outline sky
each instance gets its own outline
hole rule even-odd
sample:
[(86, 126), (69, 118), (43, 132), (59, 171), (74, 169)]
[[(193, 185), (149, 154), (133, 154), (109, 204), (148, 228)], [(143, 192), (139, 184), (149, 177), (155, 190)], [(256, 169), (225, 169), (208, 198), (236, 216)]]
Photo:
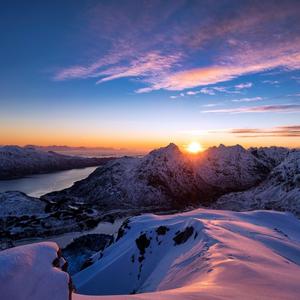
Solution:
[(136, 149), (149, 149), (173, 142), (182, 146), (194, 141), (200, 142), (204, 148), (221, 143), (227, 145), (240, 144), (246, 147), (275, 145), (293, 147), (300, 147), (300, 1), (246, 1), (208, 0), (98, 1), (27, 1), (1, 0), (0, 5), (0, 144), (94, 146)]

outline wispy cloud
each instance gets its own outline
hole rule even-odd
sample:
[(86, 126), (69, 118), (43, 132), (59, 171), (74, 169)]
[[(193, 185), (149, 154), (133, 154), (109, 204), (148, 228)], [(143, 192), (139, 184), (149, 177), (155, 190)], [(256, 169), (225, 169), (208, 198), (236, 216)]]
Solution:
[(230, 113), (234, 114), (247, 113), (259, 113), (276, 112), (278, 113), (283, 112), (281, 113), (288, 112), (300, 112), (300, 104), (288, 104), (284, 105), (272, 105), (256, 106), (248, 107), (230, 108), (211, 110), (206, 110), (201, 112), (206, 113)]
[(234, 94), (238, 94), (242, 93), (240, 91), (240, 89), (236, 89), (235, 87), (229, 87), (220, 86), (212, 88), (216, 91), (221, 92), (219, 93)]
[(243, 84), (231, 87), (232, 86), (222, 86), (206, 87), (199, 89), (201, 90), (195, 91), (189, 91), (185, 93), (188, 95), (196, 95), (200, 93), (213, 96), (216, 95), (216, 92), (220, 93), (231, 94), (239, 94), (242, 92), (239, 90), (246, 88), (248, 88), (253, 85), (249, 83), (244, 85), (248, 87), (242, 87)]
[(200, 91), (200, 93), (210, 95), (215, 95), (215, 93), (214, 89), (210, 88), (202, 88)]
[(204, 107), (214, 107), (220, 104), (214, 103), (210, 103), (208, 104), (201, 105)]
[(253, 85), (253, 83), (249, 82), (245, 83), (243, 83), (236, 85), (235, 84), (235, 88), (239, 90), (243, 89), (247, 89), (252, 87)]
[(185, 94), (183, 93), (181, 93), (177, 95), (172, 95), (168, 98), (172, 99), (176, 99), (181, 97), (185, 97)]
[(278, 85), (279, 83), (279, 81), (277, 80), (265, 80), (261, 82), (272, 85)]
[[(133, 78), (143, 83), (145, 87), (138, 89), (136, 93), (143, 93), (161, 89), (177, 91), (215, 84), (228, 81), (244, 75), (278, 69), (282, 71), (300, 69), (300, 38), (298, 34), (300, 27), (299, 15), (300, 3), (296, 1), (266, 1), (262, 3), (250, 1), (244, 1), (235, 5), (226, 5), (226, 10), (222, 1), (213, 2), (209, 1), (205, 2), (167, 1), (141, 1), (136, 2), (130, 1), (117, 2), (113, 1), (102, 2), (91, 8), (91, 12), (87, 14), (87, 21), (89, 25), (88, 35), (90, 39), (86, 45), (94, 45), (93, 53), (99, 53), (90, 58), (86, 64), (77, 64), (61, 68), (54, 76), (55, 80), (66, 80), (76, 78), (94, 78), (98, 84), (121, 78)], [(232, 93), (251, 87), (253, 83), (247, 82), (236, 85)], [(178, 14), (183, 8), (185, 13), (180, 15), (181, 19), (178, 23)], [(202, 57), (206, 57), (205, 63), (200, 63)], [(293, 25), (293, 32), (289, 29)]]
[(254, 102), (263, 100), (263, 98), (258, 96), (259, 97), (246, 98), (248, 97), (237, 99), (233, 99), (232, 102)]
[(297, 83), (300, 83), (300, 76), (292, 76), (291, 79), (295, 80)]

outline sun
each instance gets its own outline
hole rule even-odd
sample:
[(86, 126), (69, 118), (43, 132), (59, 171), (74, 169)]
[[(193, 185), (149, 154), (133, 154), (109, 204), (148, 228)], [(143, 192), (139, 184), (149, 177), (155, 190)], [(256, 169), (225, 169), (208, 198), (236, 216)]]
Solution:
[(199, 142), (194, 141), (192, 142), (191, 143), (187, 145), (186, 150), (191, 153), (196, 154), (202, 151), (203, 151), (203, 147), (202, 146)]

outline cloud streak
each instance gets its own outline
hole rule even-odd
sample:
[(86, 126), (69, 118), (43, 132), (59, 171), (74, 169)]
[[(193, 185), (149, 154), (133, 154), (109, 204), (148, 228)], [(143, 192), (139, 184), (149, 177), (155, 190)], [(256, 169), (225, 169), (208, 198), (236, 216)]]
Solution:
[(272, 112), (279, 113), (295, 113), (300, 112), (300, 104), (287, 104), (283, 105), (272, 105), (256, 106), (248, 107), (230, 108), (211, 110), (207, 110), (201, 112), (203, 113), (229, 113), (233, 114), (250, 113), (268, 113)]
[(254, 102), (263, 100), (263, 98), (258, 96), (259, 97), (255, 97), (247, 98), (248, 97), (237, 99), (233, 99), (232, 102)]
[(264, 137), (300, 137), (300, 125), (294, 125), (290, 126), (283, 126), (275, 127), (267, 129), (247, 128), (238, 129), (234, 129), (227, 131), (230, 133), (237, 135), (242, 138)]

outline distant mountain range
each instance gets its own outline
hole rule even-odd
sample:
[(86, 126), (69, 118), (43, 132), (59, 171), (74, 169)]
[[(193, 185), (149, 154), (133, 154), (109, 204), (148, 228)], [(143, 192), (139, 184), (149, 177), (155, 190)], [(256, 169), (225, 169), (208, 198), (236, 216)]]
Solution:
[(0, 147), (0, 180), (18, 178), (28, 175), (52, 172), (55, 171), (101, 165), (109, 160), (111, 158), (89, 158), (77, 156), (72, 156), (60, 154), (52, 151), (44, 151), (31, 147), (8, 146)]
[(109, 151), (128, 151), (128, 149), (122, 148), (118, 148), (118, 149), (111, 147), (87, 147), (81, 146), (75, 147), (77, 146), (58, 145), (41, 146), (37, 145), (27, 145), (23, 147), (26, 148), (31, 148), (38, 149), (46, 151), (63, 151), (82, 150), (90, 150)]

